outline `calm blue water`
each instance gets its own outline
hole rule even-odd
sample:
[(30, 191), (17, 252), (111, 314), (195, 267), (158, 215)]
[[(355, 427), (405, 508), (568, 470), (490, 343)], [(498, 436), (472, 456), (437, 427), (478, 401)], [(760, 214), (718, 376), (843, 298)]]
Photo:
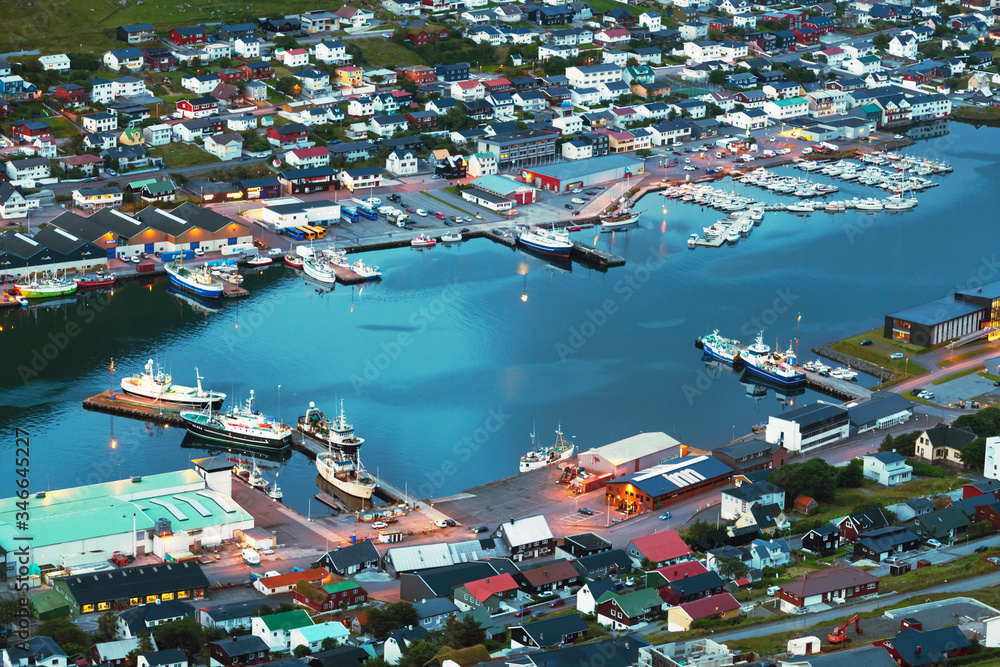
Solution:
[[(109, 387), (112, 356), (117, 374), (138, 372), (147, 358), (156, 358), (182, 384), (193, 384), (196, 364), (208, 385), (242, 401), (254, 388), (259, 409), (291, 421), (313, 400), (330, 414), (340, 400), (366, 443), (361, 456), (371, 471), (429, 498), (515, 473), (534, 423), (541, 444), (551, 444), (557, 424), (584, 449), (644, 431), (664, 431), (696, 447), (714, 448), (780, 410), (819, 398), (812, 392), (788, 398), (740, 384), (738, 376), (706, 366), (692, 342), (712, 328), (747, 341), (761, 328), (767, 343), (787, 348), (797, 336), (803, 359), (814, 358), (809, 348), (879, 325), (887, 312), (946, 295), (979, 279), (1000, 280), (991, 245), (998, 196), (995, 178), (1000, 132), (955, 123), (947, 136), (920, 142), (906, 151), (952, 162), (957, 170), (921, 196), (918, 210), (894, 214), (772, 214), (737, 248), (687, 250), (686, 237), (715, 221), (722, 214), (650, 196), (640, 230), (599, 236), (597, 243), (627, 258), (627, 266), (604, 273), (559, 265), (479, 239), (453, 248), (382, 250), (365, 259), (381, 266), (386, 276), (381, 284), (320, 294), (289, 269), (272, 268), (246, 278), (252, 297), (210, 313), (167, 292), (166, 284), (124, 286), (110, 296), (82, 297), (66, 305), (0, 314), (3, 349), (0, 395), (1, 456), (13, 457), (14, 426), (32, 432), (32, 484), (38, 490), (179, 469), (205, 450), (181, 448), (182, 432), (82, 410), (81, 400)], [(296, 453), (278, 465), (286, 502), (303, 511), (316, 486), (313, 467)], [(838, 198), (882, 193), (864, 186), (844, 184)], [(777, 198), (754, 189), (758, 201)], [(585, 230), (577, 235), (590, 241), (598, 234)]]

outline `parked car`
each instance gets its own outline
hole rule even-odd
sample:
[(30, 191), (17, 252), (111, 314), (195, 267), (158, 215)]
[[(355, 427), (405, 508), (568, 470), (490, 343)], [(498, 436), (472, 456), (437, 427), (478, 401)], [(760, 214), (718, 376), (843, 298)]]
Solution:
[(440, 519), (433, 522), (435, 526), (442, 528), (448, 527), (448, 525), (447, 520), (441, 519)]
[(928, 546), (932, 547), (933, 548), (939, 548), (943, 546), (941, 542), (937, 540), (932, 538), (933, 539), (928, 539), (927, 542)]
[(572, 205), (568, 204), (566, 204), (565, 203), (564, 208), (570, 210), (574, 210)]
[(556, 595), (555, 591), (550, 590), (546, 590), (539, 593), (538, 594), (539, 597), (551, 597), (555, 595)]
[(890, 359), (896, 360), (901, 359), (905, 358), (904, 357), (903, 353), (899, 352), (895, 353), (890, 354)]
[(131, 256), (130, 261), (133, 263), (138, 264), (141, 260), (141, 259), (138, 254)]
[(550, 608), (556, 608), (565, 605), (565, 600), (562, 598), (558, 598), (547, 603)]
[(484, 533), (484, 532), (488, 532), (488, 527), (484, 525), (474, 527), (472, 532), (475, 534)]
[(584, 515), (591, 516), (595, 514), (596, 513), (592, 510), (588, 508), (579, 508), (578, 511), (579, 513)]
[(382, 521), (378, 521), (371, 524), (372, 528), (375, 529), (379, 530), (384, 529), (388, 527), (388, 524)]
[(975, 553), (983, 553), (989, 550), (991, 548), (988, 546), (981, 546), (974, 549)]
[(198, 248), (193, 251), (195, 255), (200, 257), (205, 255), (205, 250), (202, 248)]
[(862, 339), (859, 344), (862, 346), (869, 346), (873, 345), (873, 341), (870, 339)]
[(435, 212), (434, 215), (438, 218), (442, 220), (445, 220), (447, 216), (444, 214), (440, 212)]
[(416, 214), (421, 217), (427, 217), (428, 213), (426, 210), (422, 209), (416, 209)]
[(521, 609), (515, 612), (514, 617), (521, 618), (533, 615), (533, 610), (525, 608), (526, 609)]
[(451, 519), (445, 519), (445, 524), (449, 527), (453, 527), (457, 525), (457, 524), (458, 523)]

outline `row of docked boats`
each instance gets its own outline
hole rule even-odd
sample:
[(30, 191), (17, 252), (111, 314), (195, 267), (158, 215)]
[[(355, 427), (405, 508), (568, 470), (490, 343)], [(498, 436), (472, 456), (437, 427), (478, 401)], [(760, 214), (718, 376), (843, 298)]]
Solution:
[(299, 246), (294, 253), (290, 251), (284, 258), (285, 264), (292, 268), (302, 270), (304, 274), (321, 283), (332, 284), (336, 282), (338, 270), (348, 270), (364, 280), (373, 280), (380, 279), (382, 275), (381, 269), (377, 266), (369, 265), (360, 258), (353, 263), (348, 259), (346, 251), (331, 246), (317, 251), (310, 247), (304, 246)]
[(56, 275), (27, 274), (14, 283), (15, 294), (19, 297), (22, 304), (26, 305), (28, 299), (41, 299), (71, 295), (81, 290), (113, 287), (117, 279), (116, 274), (99, 268), (95, 272), (72, 278)]
[(719, 245), (724, 241), (730, 245), (735, 245), (743, 238), (747, 238), (756, 226), (760, 225), (763, 219), (764, 211), (762, 207), (755, 207), (745, 211), (731, 213), (729, 218), (718, 221), (709, 227), (704, 227), (701, 235), (694, 233), (688, 237), (688, 248), (694, 248), (700, 245), (708, 245), (712, 246)]
[(859, 184), (883, 189), (891, 192), (920, 191), (939, 185), (939, 183), (927, 177), (931, 174), (947, 173), (943, 171), (933, 171), (928, 168), (923, 168), (912, 171), (902, 167), (891, 169), (883, 169), (873, 165), (865, 166), (848, 159), (827, 163), (805, 162), (798, 165), (798, 169), (811, 173), (816, 173), (845, 181), (853, 181)]
[[(246, 401), (225, 411), (218, 410), (227, 397), (224, 393), (203, 389), (201, 376), (195, 368), (197, 383), (193, 388), (174, 384), (172, 376), (154, 365), (153, 360), (148, 360), (143, 372), (123, 379), (120, 386), (125, 393), (184, 408), (179, 412), (188, 432), (197, 437), (228, 446), (248, 449), (260, 452), (278, 452), (290, 446), (293, 432), (292, 427), (255, 409), (255, 393), (252, 389)], [(330, 421), (312, 402), (303, 416), (298, 419), (297, 428), (301, 433), (326, 445), (328, 451), (319, 453), (316, 460), (317, 471), (324, 479), (342, 491), (356, 497), (370, 498), (376, 485), (374, 479), (361, 464), (359, 452), (364, 440), (355, 435), (353, 427), (346, 421), (342, 401), (339, 416)], [(252, 486), (259, 486), (252, 477), (245, 477)]]
[(908, 197), (899, 194), (884, 198), (856, 198), (823, 202), (803, 201), (769, 204), (763, 208), (768, 211), (786, 211), (796, 213), (808, 213), (822, 211), (830, 213), (843, 212), (847, 210), (855, 210), (863, 212), (898, 211), (913, 209), (917, 206), (918, 200), (913, 197)]
[(748, 373), (785, 387), (794, 387), (806, 384), (806, 374), (797, 367), (797, 358), (791, 347), (783, 353), (779, 350), (773, 351), (763, 341), (761, 332), (753, 343), (743, 347), (738, 340), (725, 338), (716, 330), (709, 334), (696, 339), (696, 347), (702, 350), (705, 356), (738, 368), (743, 367)]
[(805, 362), (802, 366), (805, 370), (816, 373), (824, 377), (832, 377), (838, 379), (849, 381), (856, 381), (859, 373), (850, 368), (838, 367), (835, 368), (825, 364), (818, 360)]
[(669, 199), (708, 207), (732, 213), (746, 210), (757, 203), (754, 198), (723, 190), (706, 183), (686, 183), (678, 185), (669, 186), (660, 191), (660, 195)]

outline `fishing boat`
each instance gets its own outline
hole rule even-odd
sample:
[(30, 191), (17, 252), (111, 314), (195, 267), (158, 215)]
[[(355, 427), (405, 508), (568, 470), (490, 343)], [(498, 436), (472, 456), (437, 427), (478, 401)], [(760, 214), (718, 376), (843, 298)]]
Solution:
[(739, 241), (741, 237), (739, 230), (735, 228), (731, 228), (726, 234), (725, 239), (729, 245), (736, 245)]
[(429, 235), (421, 234), (410, 241), (411, 247), (420, 248), (425, 248), (434, 247), (436, 243), (435, 239)]
[(557, 437), (555, 444), (546, 448), (536, 449), (534, 429), (530, 435), (532, 440), (531, 450), (520, 459), (519, 472), (525, 472), (557, 463), (571, 458), (575, 452), (575, 443), (568, 442), (564, 439), (560, 424), (556, 431)]
[(526, 248), (542, 254), (568, 258), (573, 247), (573, 243), (570, 239), (568, 231), (553, 229), (533, 229), (524, 228), (518, 233), (517, 242)]
[(283, 496), (283, 493), (278, 485), (277, 481), (277, 477), (278, 473), (276, 473), (276, 477), (274, 487), (266, 486), (264, 490), (267, 495), (274, 500), (281, 500)]
[(226, 413), (213, 412), (210, 407), (202, 411), (183, 411), (180, 415), (186, 423), (188, 432), (207, 439), (236, 444), (253, 449), (278, 450), (289, 446), (291, 440), (292, 430), (289, 426), (279, 423), (277, 419), (253, 410), (254, 393), (252, 389), (249, 397), (243, 406), (234, 406)]
[(357, 262), (349, 266), (350, 270), (360, 277), (367, 280), (371, 280), (382, 277), (382, 274), (379, 267), (366, 264), (361, 258)]
[(709, 357), (723, 362), (732, 365), (738, 364), (741, 356), (739, 348), (739, 341), (726, 338), (719, 335), (719, 331), (716, 329), (710, 334), (697, 338), (695, 344), (696, 347), (703, 350), (704, 354)]
[(299, 269), (303, 269), (303, 258), (288, 252), (284, 257), (285, 264), (292, 268)]
[(115, 273), (99, 270), (92, 274), (86, 274), (78, 278), (73, 278), (79, 290), (88, 289), (110, 287), (115, 284), (117, 277)]
[(606, 230), (622, 228), (636, 223), (643, 212), (635, 212), (626, 206), (610, 214), (601, 216), (601, 227)]
[(250, 266), (264, 266), (272, 264), (272, 260), (270, 257), (262, 255), (256, 255), (248, 260), (247, 264)]
[(784, 386), (798, 386), (806, 383), (806, 376), (804, 372), (795, 368), (792, 359), (788, 356), (778, 353), (772, 353), (770, 347), (763, 343), (762, 334), (758, 334), (757, 338), (754, 343), (747, 347), (742, 356), (746, 369), (750, 373)]
[(331, 284), (336, 282), (336, 267), (324, 258), (319, 256), (315, 256), (303, 259), (303, 270), (306, 275), (320, 282)]
[(29, 277), (22, 277), (14, 286), (17, 294), (28, 299), (38, 299), (68, 295), (76, 292), (78, 288), (77, 283), (70, 279), (55, 277), (37, 277), (33, 274)]
[(689, 248), (695, 248), (697, 244), (700, 239), (699, 235), (697, 233), (693, 233), (688, 236), (687, 244)]
[(220, 392), (204, 390), (201, 383), (202, 379), (196, 366), (196, 387), (188, 387), (173, 384), (171, 375), (165, 373), (158, 367), (154, 370), (154, 363), (151, 358), (146, 364), (143, 373), (122, 379), (120, 386), (125, 393), (151, 399), (157, 401), (195, 407), (220, 407), (227, 395)]
[(181, 261), (175, 261), (165, 265), (165, 269), (171, 282), (181, 288), (192, 292), (201, 296), (214, 298), (222, 296), (223, 291), (223, 281), (212, 275), (207, 266), (192, 268), (185, 267)]
[(327, 452), (320, 452), (316, 458), (316, 468), (321, 477), (338, 489), (352, 496), (365, 499), (370, 498), (376, 486), (376, 481), (361, 464), (359, 452), (364, 440), (356, 436), (352, 425), (346, 421), (342, 401), (339, 415), (331, 422), (317, 407), (311, 401), (306, 412), (298, 421), (298, 429), (305, 435), (327, 445)]
[(457, 243), (463, 240), (462, 234), (458, 232), (455, 233), (445, 234), (440, 237), (441, 242), (446, 244), (453, 243)]

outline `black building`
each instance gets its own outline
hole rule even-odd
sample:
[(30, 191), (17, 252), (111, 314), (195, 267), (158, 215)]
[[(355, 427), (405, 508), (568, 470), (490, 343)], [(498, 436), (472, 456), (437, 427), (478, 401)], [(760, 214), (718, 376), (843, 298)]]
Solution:
[(869, 559), (877, 563), (891, 556), (918, 549), (920, 542), (920, 538), (905, 527), (893, 526), (889, 526), (860, 534), (854, 545), (853, 560)]
[(284, 171), (280, 173), (278, 177), (280, 181), (282, 193), (286, 195), (293, 194), (327, 191), (334, 187), (337, 182), (337, 173), (332, 167), (315, 167), (311, 168)]
[(460, 155), (452, 155), (447, 157), (439, 164), (435, 168), (435, 174), (443, 178), (452, 180), (465, 178), (467, 169), (467, 163), (464, 157)]
[(267, 178), (249, 179), (237, 179), (233, 184), (242, 192), (245, 199), (267, 199), (281, 196), (281, 181), (276, 177), (265, 177)]
[(451, 82), (468, 80), (470, 68), (469, 63), (464, 62), (448, 65), (439, 65), (435, 66), (435, 73), (444, 82)]
[(840, 532), (835, 526), (827, 524), (815, 529), (811, 530), (804, 535), (802, 539), (802, 548), (810, 551), (821, 556), (826, 556), (832, 553), (838, 549), (840, 545)]
[(130, 608), (143, 601), (148, 604), (166, 595), (171, 599), (202, 599), (210, 583), (197, 562), (178, 563), (169, 563), (72, 576), (56, 579), (54, 586), (70, 603), (74, 615), (98, 612), (109, 609), (118, 610)]
[(558, 548), (573, 558), (579, 558), (612, 550), (612, 545), (610, 541), (593, 533), (584, 533), (579, 535), (569, 536), (563, 539), (563, 544)]
[(316, 563), (315, 567), (324, 567), (329, 571), (341, 576), (349, 576), (360, 571), (377, 568), (380, 558), (379, 554), (371, 540), (367, 539), (360, 542), (327, 553)]
[(561, 645), (568, 644), (585, 635), (589, 628), (586, 622), (577, 614), (573, 613), (521, 625), (512, 626), (510, 632), (512, 647), (516, 645), (539, 648), (553, 648)]
[(499, 574), (507, 573), (512, 575), (519, 574), (519, 569), (506, 559), (489, 559), (482, 561), (463, 563), (412, 573), (403, 573), (399, 576), (400, 584), (400, 600), (413, 602), (440, 597), (450, 597), (458, 586)]
[(247, 23), (242, 24), (226, 25), (221, 25), (216, 27), (214, 34), (218, 39), (226, 41), (234, 41), (240, 38), (248, 38), (256, 36), (257, 32), (257, 26)]
[(260, 28), (266, 35), (273, 35), (279, 32), (286, 35), (296, 35), (301, 33), (301, 24), (299, 19), (292, 19), (282, 18), (280, 19), (267, 19), (261, 22)]

